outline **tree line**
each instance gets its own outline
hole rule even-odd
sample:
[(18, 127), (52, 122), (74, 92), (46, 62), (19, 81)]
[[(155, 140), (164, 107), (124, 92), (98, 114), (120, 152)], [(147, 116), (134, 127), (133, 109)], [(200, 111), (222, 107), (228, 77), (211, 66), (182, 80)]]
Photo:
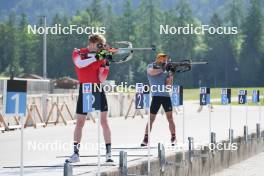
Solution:
[[(77, 11), (74, 16), (67, 16), (55, 15), (48, 25), (60, 24), (65, 27), (73, 24), (81, 26), (106, 26), (106, 37), (108, 42), (112, 43), (116, 41), (131, 41), (134, 47), (148, 47), (155, 43), (158, 52), (164, 52), (170, 55), (173, 61), (178, 61), (186, 59), (199, 60), (208, 60), (209, 64), (200, 66), (193, 67), (192, 71), (175, 75), (175, 82), (186, 87), (208, 86), (213, 87), (250, 86), (264, 86), (264, 80), (264, 57), (264, 19), (261, 7), (261, 0), (251, 0), (247, 9), (244, 9), (244, 0), (232, 0), (225, 9), (217, 13), (210, 14), (210, 21), (208, 25), (217, 27), (222, 26), (230, 27), (234, 26), (238, 27), (238, 34), (234, 35), (209, 34), (199, 35), (194, 34), (188, 35), (183, 34), (167, 35), (160, 35), (160, 25), (181, 26), (192, 24), (199, 27), (203, 23), (193, 15), (191, 7), (186, 0), (179, 0), (176, 6), (169, 9), (160, 9), (162, 1), (158, 0), (141, 0), (140, 4), (138, 8), (133, 8), (131, 0), (125, 0), (123, 3), (123, 12), (121, 15), (115, 13), (111, 5), (104, 3), (100, 0), (93, 0), (90, 6), (85, 10)], [(42, 75), (42, 64), (43, 42), (42, 35), (29, 34), (27, 30), (28, 18), (25, 14), (18, 14), (10, 12), (8, 19), (4, 21), (0, 22), (0, 75), (10, 76), (10, 72), (13, 68), (16, 76), (20, 76), (26, 73), (30, 73)], [(70, 35), (58, 34), (56, 35), (47, 35), (47, 65), (49, 78), (58, 78), (66, 76), (76, 78), (71, 57), (72, 49), (77, 48), (86, 47), (88, 38), (87, 34), (74, 34)], [(155, 56), (155, 52), (137, 52), (131, 61), (121, 64), (112, 64), (109, 78), (118, 82), (125, 81), (131, 84), (138, 82), (147, 82), (146, 69), (148, 63), (153, 62)], [(43, 18), (39, 18), (37, 26), (43, 26)]]

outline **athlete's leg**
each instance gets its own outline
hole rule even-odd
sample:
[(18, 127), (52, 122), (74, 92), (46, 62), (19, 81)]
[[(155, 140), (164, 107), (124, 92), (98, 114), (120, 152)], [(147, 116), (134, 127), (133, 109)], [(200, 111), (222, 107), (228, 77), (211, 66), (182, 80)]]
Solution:
[(175, 146), (177, 141), (176, 136), (175, 124), (174, 122), (173, 115), (172, 111), (168, 111), (167, 113), (166, 111), (166, 115), (169, 125), (169, 127), (171, 135), (171, 145), (174, 146)]
[(169, 127), (171, 135), (171, 144), (174, 146), (176, 142), (176, 130), (174, 121), (173, 116), (172, 109), (172, 105), (170, 97), (163, 97), (162, 105), (165, 111), (166, 115), (169, 125)]
[(82, 130), (85, 123), (86, 118), (86, 114), (82, 112), (84, 111), (83, 110), (82, 105), (83, 107), (82, 98), (82, 84), (80, 84), (79, 93), (76, 109), (76, 123), (74, 133), (74, 144), (73, 149), (74, 147), (74, 152), (72, 156), (67, 160), (72, 163), (81, 161), (80, 160), (79, 157), (79, 152), (80, 144), (82, 136)]
[[(152, 129), (152, 127), (156, 117), (156, 114), (154, 114), (150, 113), (150, 132)], [(148, 135), (148, 122), (145, 129), (145, 135)]]
[(80, 143), (81, 142), (82, 134), (82, 130), (85, 123), (86, 117), (86, 115), (80, 114), (76, 114), (76, 123), (74, 133), (74, 142)]
[[(148, 129), (148, 122), (145, 128), (145, 132), (143, 140), (141, 144), (141, 146), (147, 146), (148, 142), (148, 136), (149, 138)], [(155, 120), (156, 116), (156, 114), (154, 114), (150, 113), (150, 132), (151, 132), (153, 124)]]
[(172, 106), (171, 100), (170, 97), (162, 97), (162, 105), (166, 114), (167, 119), (169, 124), (169, 128), (171, 133), (171, 135), (175, 135), (175, 124), (173, 119)]
[[(161, 97), (154, 96), (153, 95), (152, 100), (150, 108), (150, 132), (152, 129), (152, 127), (156, 117), (156, 115), (158, 112), (161, 105), (160, 97), (161, 99)], [(147, 123), (145, 130), (145, 135), (149, 134), (148, 133), (148, 125)]]
[(69, 159), (66, 159), (70, 162), (73, 163), (78, 162), (80, 161), (79, 157), (80, 141), (81, 143), (82, 134), (82, 130), (85, 123), (86, 117), (86, 115), (80, 114), (76, 114), (76, 123), (74, 133), (74, 144), (73, 149), (74, 147), (74, 151), (73, 155), (71, 155)]
[(200, 113), (202, 111), (203, 107), (201, 104), (198, 108), (197, 112)]
[(175, 135), (175, 123), (174, 122), (173, 115), (172, 111), (168, 111), (167, 113), (166, 111), (166, 115), (169, 125), (169, 127), (171, 135)]
[(101, 112), (101, 125), (103, 129), (103, 134), (105, 142), (105, 144), (111, 144), (111, 132), (108, 121), (107, 117), (108, 111), (108, 106), (106, 96), (104, 92), (101, 92), (101, 103), (100, 101), (101, 105), (100, 104)]
[(105, 142), (106, 148), (106, 162), (113, 162), (112, 158), (111, 157), (111, 132), (108, 121), (107, 116), (108, 110), (108, 106), (106, 96), (104, 92), (101, 92), (101, 121), (101, 125), (103, 129), (103, 134)]
[(107, 144), (111, 143), (111, 132), (108, 121), (107, 117), (107, 113), (109, 112), (105, 111), (103, 112), (101, 112), (101, 125), (103, 129), (103, 134), (106, 145)]
[[(156, 117), (156, 115), (161, 105), (161, 103), (159, 99), (160, 99), (160, 97), (156, 97), (154, 96), (153, 95), (151, 104), (150, 109), (150, 132), (152, 129), (152, 127)], [(141, 144), (141, 146), (146, 146), (148, 142), (148, 122), (145, 128), (145, 132), (143, 140)]]

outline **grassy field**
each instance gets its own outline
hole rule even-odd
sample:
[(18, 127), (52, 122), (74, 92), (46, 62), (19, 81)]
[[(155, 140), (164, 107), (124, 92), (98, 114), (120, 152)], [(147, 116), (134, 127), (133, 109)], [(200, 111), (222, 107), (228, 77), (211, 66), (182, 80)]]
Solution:
[[(200, 89), (198, 88), (196, 89), (184, 89), (184, 96), (183, 94), (184, 100), (199, 100)], [(264, 87), (253, 88), (251, 87), (249, 88), (230, 88), (232, 89), (231, 92), (232, 97), (237, 97), (238, 95), (238, 91), (242, 89), (244, 89), (248, 91), (248, 97), (251, 97), (252, 95), (252, 91), (255, 89), (261, 90), (260, 91), (261, 96), (264, 91)], [(220, 99), (221, 97), (221, 88), (211, 88), (210, 93), (211, 91), (211, 99)]]
[[(200, 89), (198, 88), (194, 89), (184, 89), (183, 92), (183, 96), (184, 100), (199, 100), (200, 93)], [(232, 89), (231, 92), (232, 97), (238, 97), (238, 91), (242, 89), (244, 89), (248, 91), (248, 98), (250, 99), (252, 96), (252, 92), (255, 88), (256, 89), (260, 90), (260, 94), (264, 93), (264, 87), (254, 87), (256, 88), (251, 87), (249, 88), (230, 88)], [(221, 89), (223, 88), (211, 88), (210, 93), (211, 91), (211, 99), (220, 99), (221, 97)], [(116, 91), (119, 92), (123, 92), (125, 91), (121, 88), (120, 88)], [(136, 90), (132, 89), (128, 91), (125, 92), (136, 92), (134, 91)], [(233, 103), (236, 104), (238, 103)]]
[[(232, 97), (238, 97), (238, 91), (242, 89), (244, 89), (248, 91), (248, 106), (256, 106), (257, 104), (251, 102), (252, 92), (255, 88), (256, 89), (260, 90), (260, 95), (263, 95), (264, 89), (264, 87), (258, 87), (254, 88), (250, 87), (251, 88), (230, 88), (232, 89), (231, 92)], [(196, 88), (198, 89), (184, 89), (184, 100), (195, 100), (199, 101), (199, 99), (200, 89)], [(209, 91), (211, 91), (211, 99), (220, 99), (221, 97), (221, 88), (213, 88)], [(234, 101), (233, 99), (232, 105), (242, 105), (237, 103), (239, 102), (236, 100)], [(213, 105), (221, 105), (221, 104), (220, 100), (219, 102), (212, 102)], [(264, 105), (264, 101), (262, 97), (261, 98), (261, 105)]]

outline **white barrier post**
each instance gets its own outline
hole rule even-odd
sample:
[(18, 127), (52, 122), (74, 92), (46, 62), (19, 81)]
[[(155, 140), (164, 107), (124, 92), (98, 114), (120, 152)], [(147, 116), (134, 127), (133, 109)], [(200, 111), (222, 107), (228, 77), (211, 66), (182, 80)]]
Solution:
[[(97, 127), (98, 133), (97, 140), (98, 138), (98, 153), (97, 160), (98, 158), (97, 171), (97, 175), (100, 176), (101, 174), (101, 162), (100, 145), (100, 139), (101, 131), (100, 127), (101, 123), (100, 111), (101, 103), (100, 98), (97, 97), (97, 96), (101, 97), (101, 94), (97, 94), (100, 92), (97, 92), (96, 87), (91, 87), (94, 85), (91, 83), (85, 83), (84, 82), (82, 92), (83, 90), (83, 112), (87, 113), (95, 111), (98, 121)], [(94, 89), (96, 90), (93, 90)]]
[[(184, 105), (182, 105), (183, 109), (183, 116), (182, 114), (183, 118), (183, 123), (182, 121), (183, 125), (182, 123), (183, 127), (183, 137), (182, 135), (183, 141), (183, 146), (185, 146), (185, 110)], [(184, 154), (183, 156), (185, 156)]]
[(143, 107), (146, 109), (148, 118), (148, 176), (150, 176), (150, 155), (151, 157), (150, 150), (150, 143), (151, 139), (150, 134), (150, 115), (149, 111), (150, 103), (150, 99), (149, 90), (146, 90), (146, 88), (144, 85), (143, 90)]
[(260, 91), (258, 90), (253, 90), (252, 95), (252, 102), (258, 105), (258, 111), (259, 117), (258, 115), (256, 122), (257, 120), (256, 126), (256, 130), (257, 138), (260, 139), (261, 137), (261, 131), (260, 127), (261, 119), (261, 111), (260, 96)]
[(150, 176), (150, 143), (150, 116), (149, 111), (150, 101), (149, 92), (143, 84), (144, 83), (136, 83), (136, 89), (135, 104), (135, 108), (138, 109), (144, 109), (144, 107), (147, 111), (148, 120), (147, 124), (148, 128), (147, 130), (148, 136), (148, 145), (147, 143), (148, 151), (148, 164), (147, 168), (148, 176)]
[(261, 106), (261, 102), (257, 103), (259, 104), (259, 113), (258, 126), (259, 130), (258, 128), (259, 134), (260, 139), (262, 137), (261, 134), (262, 136), (261, 131), (261, 123), (262, 117), (261, 119), (262, 112), (261, 114), (262, 109)]
[(234, 132), (232, 128), (232, 106), (230, 102), (229, 107), (229, 140), (231, 144), (233, 141), (233, 136)]
[(247, 90), (239, 90), (238, 101), (239, 104), (246, 104), (245, 111), (246, 111), (245, 114), (245, 118), (244, 133), (244, 138), (247, 143), (248, 139), (248, 110), (247, 95)]
[(150, 119), (149, 110), (147, 110), (148, 120), (148, 176), (150, 176)]
[(233, 136), (232, 121), (232, 113), (231, 98), (231, 89), (229, 88), (222, 88), (221, 93), (221, 104), (224, 105), (229, 105), (229, 133), (228, 131), (229, 137), (229, 141), (231, 144), (233, 140)]
[(100, 114), (97, 110), (96, 115), (97, 113), (98, 123), (98, 127), (97, 125), (98, 129), (98, 163), (97, 170), (97, 174), (98, 176), (102, 175), (100, 174), (101, 172), (100, 167), (101, 169), (101, 163), (100, 158), (101, 160), (100, 147), (100, 141), (101, 129), (100, 130), (101, 119)]
[(20, 167), (21, 165), (20, 170), (20, 175), (23, 176), (24, 172), (24, 117), (21, 116), (20, 118), (21, 128), (21, 148), (20, 155), (21, 153), (20, 158)]
[(211, 141), (212, 130), (211, 123), (211, 110), (212, 106), (210, 100), (210, 88), (206, 87), (201, 87), (200, 90), (200, 106), (204, 106), (209, 105), (208, 109), (209, 119), (208, 121), (209, 125), (208, 123), (209, 129), (209, 144)]

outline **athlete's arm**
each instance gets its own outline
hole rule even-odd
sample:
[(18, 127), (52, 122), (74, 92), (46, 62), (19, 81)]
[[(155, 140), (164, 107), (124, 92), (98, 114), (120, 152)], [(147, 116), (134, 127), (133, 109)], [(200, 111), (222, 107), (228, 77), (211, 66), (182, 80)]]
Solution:
[(76, 49), (74, 49), (73, 54), (72, 58), (73, 57), (74, 64), (79, 68), (87, 67), (88, 66), (93, 63), (97, 61), (95, 57), (89, 57), (89, 54), (87, 59), (81, 59), (81, 57), (78, 50)]
[(161, 69), (156, 69), (152, 67), (150, 67), (147, 69), (147, 73), (151, 76), (154, 76), (159, 74), (163, 72), (163, 70)]
[(82, 60), (80, 56), (77, 56), (77, 57), (74, 63), (75, 63), (75, 65), (79, 68), (81, 68), (86, 67), (95, 62), (96, 62), (96, 59), (94, 58), (90, 58)]

